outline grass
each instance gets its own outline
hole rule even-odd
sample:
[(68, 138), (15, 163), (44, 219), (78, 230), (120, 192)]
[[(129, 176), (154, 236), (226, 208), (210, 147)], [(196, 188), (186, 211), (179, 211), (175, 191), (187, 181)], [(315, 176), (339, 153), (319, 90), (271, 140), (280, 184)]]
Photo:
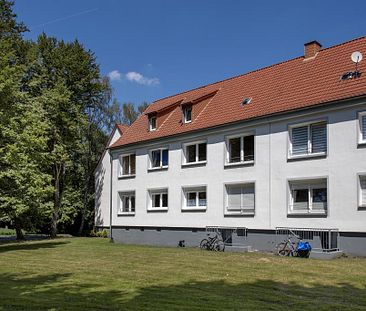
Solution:
[(113, 244), (106, 239), (94, 238), (72, 238), (0, 245), (0, 310), (194, 310), (366, 310), (366, 260), (359, 258), (345, 258), (329, 261), (294, 258), (282, 258), (260, 253), (222, 253), (204, 252), (197, 249), (167, 248)]

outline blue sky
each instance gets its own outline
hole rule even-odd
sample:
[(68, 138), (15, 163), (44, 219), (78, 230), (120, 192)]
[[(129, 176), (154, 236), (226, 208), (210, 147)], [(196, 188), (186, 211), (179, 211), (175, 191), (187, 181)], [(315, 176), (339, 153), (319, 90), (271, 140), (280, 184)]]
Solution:
[(187, 0), (183, 1), (173, 0), (132, 0), (128, 1), (110, 0), (65, 0), (59, 1), (37, 0), (17, 0), (14, 8), (20, 20), (24, 21), (31, 31), (24, 36), (34, 39), (43, 31), (50, 35), (66, 40), (72, 40), (76, 38), (95, 53), (103, 74), (111, 77), (115, 97), (121, 102), (131, 102), (138, 104), (144, 101), (151, 102), (157, 99), (302, 55), (304, 43), (316, 39), (325, 47), (340, 43), (366, 34), (366, 20), (363, 13), (366, 12), (366, 1), (291, 1)]

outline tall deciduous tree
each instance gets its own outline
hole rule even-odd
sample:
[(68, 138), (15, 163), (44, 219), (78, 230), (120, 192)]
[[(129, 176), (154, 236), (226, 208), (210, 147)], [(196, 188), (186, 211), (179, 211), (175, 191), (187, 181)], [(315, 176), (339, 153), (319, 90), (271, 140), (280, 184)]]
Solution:
[(23, 41), (22, 34), (26, 29), (24, 25), (16, 22), (16, 16), (12, 11), (12, 2), (1, 0), (0, 5), (0, 219), (9, 221), (15, 226), (17, 239), (24, 239), (22, 229), (29, 229), (40, 223), (47, 214), (47, 198), (49, 194), (50, 176), (44, 169), (47, 165), (47, 133), (49, 125), (45, 117), (45, 112), (42, 106), (37, 102), (33, 101), (23, 89), (22, 80), (26, 71), (27, 65), (24, 54), (28, 47), (27, 43)]
[[(51, 236), (56, 237), (58, 224), (62, 216), (63, 208), (62, 204), (64, 192), (69, 199), (74, 199), (74, 206), (84, 206), (87, 202), (91, 180), (92, 168), (92, 160), (91, 147), (93, 138), (91, 130), (94, 116), (99, 114), (109, 100), (110, 88), (107, 80), (102, 79), (94, 55), (83, 47), (78, 41), (67, 43), (42, 34), (32, 48), (28, 56), (33, 62), (28, 73), (27, 90), (31, 96), (43, 104), (50, 124), (49, 139), (49, 154), (52, 161), (50, 172), (53, 177), (53, 210), (51, 222)], [(72, 212), (76, 214), (83, 213), (83, 209)]]

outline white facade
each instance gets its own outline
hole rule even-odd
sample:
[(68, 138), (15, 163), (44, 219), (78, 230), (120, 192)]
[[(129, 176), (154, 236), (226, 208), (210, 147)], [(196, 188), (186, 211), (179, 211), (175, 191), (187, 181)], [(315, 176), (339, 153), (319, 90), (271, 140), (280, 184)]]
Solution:
[[(327, 107), (300, 111), (282, 116), (263, 118), (255, 122), (244, 121), (233, 125), (142, 143), (112, 150), (112, 206), (109, 201), (110, 189), (110, 163), (108, 152), (97, 170), (97, 184), (102, 180), (103, 187), (102, 191), (97, 191), (96, 226), (109, 227), (110, 206), (112, 210), (112, 226), (203, 228), (207, 226), (222, 226), (245, 227), (252, 229), (274, 229), (278, 227), (336, 228), (341, 231), (366, 232), (366, 212), (362, 200), (364, 193), (361, 185), (365, 184), (360, 176), (366, 175), (366, 150), (363, 139), (361, 127), (363, 114), (366, 110), (366, 101), (353, 101)], [(327, 151), (301, 157), (291, 157), (290, 133), (294, 126), (325, 122)], [(235, 185), (254, 185), (254, 212), (225, 215), (228, 200), (227, 193), (228, 186)], [(242, 136), (254, 134), (254, 161), (238, 164), (227, 165), (227, 142), (230, 137)], [(312, 204), (312, 211), (297, 214), (290, 211), (293, 206), (291, 191), (303, 183), (307, 186)], [(207, 159), (194, 165), (185, 163), (185, 145), (195, 143), (207, 142)], [(169, 166), (151, 170), (151, 150), (169, 148)], [(133, 177), (121, 177), (121, 155), (136, 154), (136, 171)], [(135, 193), (134, 211), (122, 212), (121, 194)], [(325, 185), (327, 192), (326, 211), (322, 210), (312, 195)], [(198, 210), (186, 208), (187, 190), (197, 193)], [(239, 190), (237, 199), (250, 203), (253, 197), (250, 190)], [(202, 206), (199, 206), (198, 193), (206, 189), (207, 203), (204, 207), (204, 195), (200, 195)], [(157, 209), (152, 208), (152, 195), (157, 193), (162, 196), (155, 196)], [(193, 193), (190, 197), (192, 205), (195, 198)], [(168, 192), (167, 204), (163, 195)]]
[[(103, 154), (97, 167), (95, 171), (95, 222), (96, 226), (104, 227), (108, 227), (110, 224), (110, 204), (111, 174), (110, 176), (111, 168), (111, 164), (110, 155), (107, 149)], [(121, 134), (117, 128), (115, 127), (108, 142), (108, 147), (117, 141)]]

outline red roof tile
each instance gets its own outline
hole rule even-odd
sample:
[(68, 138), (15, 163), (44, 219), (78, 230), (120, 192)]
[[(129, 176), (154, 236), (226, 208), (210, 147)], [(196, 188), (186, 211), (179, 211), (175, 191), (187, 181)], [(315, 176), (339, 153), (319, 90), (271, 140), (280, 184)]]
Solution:
[(122, 124), (116, 124), (117, 127), (121, 135), (122, 134), (130, 127), (128, 125)]
[[(151, 104), (140, 118), (133, 123), (120, 139), (110, 147), (113, 148), (154, 139), (208, 128), (224, 124), (303, 108), (334, 101), (359, 96), (366, 94), (366, 72), (362, 74), (360, 78), (340, 81), (340, 76), (345, 72), (354, 70), (355, 66), (351, 59), (352, 52), (359, 51), (366, 56), (366, 36), (342, 44), (321, 50), (314, 58), (306, 59), (303, 56), (241, 75), (158, 100)], [(181, 103), (191, 102), (212, 93), (213, 94), (198, 115), (188, 124), (182, 124)], [(170, 114), (156, 130), (151, 132), (148, 131), (148, 114), (164, 109), (173, 105), (173, 109), (168, 109)], [(252, 98), (251, 103), (241, 106), (243, 99), (248, 97)], [(363, 63), (359, 67), (362, 73)]]

